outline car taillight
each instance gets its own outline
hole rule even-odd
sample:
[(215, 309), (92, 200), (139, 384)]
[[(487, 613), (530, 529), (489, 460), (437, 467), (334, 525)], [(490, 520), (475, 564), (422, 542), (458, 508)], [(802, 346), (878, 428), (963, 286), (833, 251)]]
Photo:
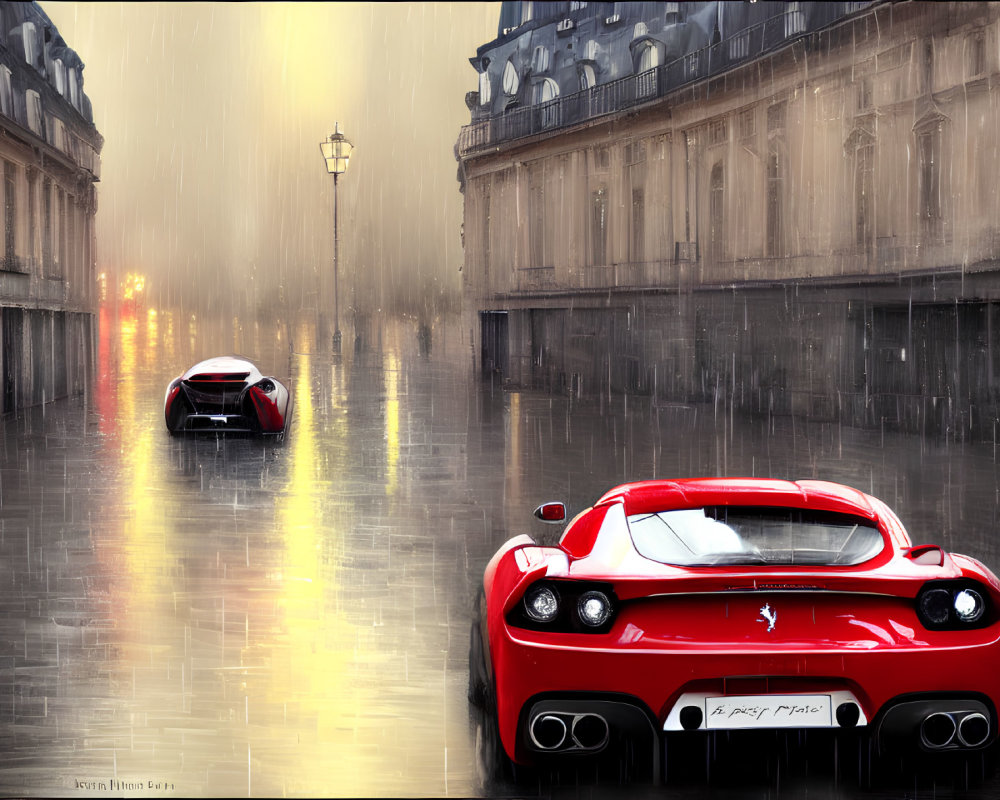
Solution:
[(936, 581), (926, 584), (917, 596), (917, 612), (921, 622), (926, 628), (934, 630), (957, 630), (984, 627), (992, 622), (992, 614), (988, 594), (985, 589), (974, 581), (967, 580), (957, 581)]
[(558, 597), (553, 589), (549, 586), (536, 584), (525, 594), (524, 603), (525, 612), (529, 617), (537, 622), (548, 623), (555, 619), (559, 610), (559, 604)]
[(573, 632), (601, 633), (607, 632), (613, 623), (616, 599), (609, 585), (587, 582), (563, 580), (542, 580), (531, 585), (526, 591), (522, 599), (508, 615), (508, 623), (516, 627), (564, 633)]
[(593, 590), (587, 592), (581, 596), (577, 604), (577, 614), (581, 622), (592, 628), (599, 628), (611, 617), (612, 607), (609, 598), (602, 592)]

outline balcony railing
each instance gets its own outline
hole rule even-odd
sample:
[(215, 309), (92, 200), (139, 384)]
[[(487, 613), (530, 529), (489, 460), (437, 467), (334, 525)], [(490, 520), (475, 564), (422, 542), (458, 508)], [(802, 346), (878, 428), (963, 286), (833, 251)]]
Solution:
[[(558, 130), (660, 98), (686, 85), (712, 77), (771, 52), (821, 29), (836, 29), (835, 23), (846, 15), (856, 13), (861, 3), (818, 3), (813, 6), (809, 29), (804, 29), (805, 22), (801, 11), (791, 10), (745, 29), (722, 41), (645, 72), (606, 83), (538, 105), (516, 108), (463, 127), (458, 141), (459, 155), (464, 157), (496, 146), (500, 143)], [(851, 20), (845, 20), (841, 25), (851, 24)]]

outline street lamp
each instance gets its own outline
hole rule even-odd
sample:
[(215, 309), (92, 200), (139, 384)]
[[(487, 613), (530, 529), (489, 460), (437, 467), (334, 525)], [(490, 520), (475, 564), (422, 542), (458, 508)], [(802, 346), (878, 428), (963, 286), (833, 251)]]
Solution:
[(353, 144), (341, 133), (338, 121), (335, 125), (335, 132), (329, 136), (327, 140), (320, 143), (321, 151), (325, 160), (328, 173), (333, 174), (335, 187), (334, 196), (334, 322), (333, 348), (335, 352), (340, 352), (341, 334), (339, 327), (338, 261), (339, 240), (338, 233), (337, 195), (337, 184), (339, 176), (345, 172), (353, 149)]

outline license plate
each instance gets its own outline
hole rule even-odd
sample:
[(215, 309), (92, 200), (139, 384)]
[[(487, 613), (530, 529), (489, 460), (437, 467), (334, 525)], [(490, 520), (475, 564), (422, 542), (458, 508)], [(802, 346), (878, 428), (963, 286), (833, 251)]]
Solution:
[(829, 695), (761, 695), (747, 696), (706, 697), (705, 702), (705, 724), (708, 729), (798, 728), (821, 727), (832, 727), (831, 699)]

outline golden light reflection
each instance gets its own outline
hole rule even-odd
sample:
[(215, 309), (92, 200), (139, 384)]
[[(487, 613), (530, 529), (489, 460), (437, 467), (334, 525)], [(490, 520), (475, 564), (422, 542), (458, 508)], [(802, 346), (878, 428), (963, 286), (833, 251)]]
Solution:
[(508, 435), (507, 437), (508, 447), (505, 471), (508, 483), (508, 494), (513, 501), (520, 502), (521, 498), (521, 443), (520, 439), (521, 419), (521, 395), (517, 392), (512, 392), (509, 397)]
[[(163, 540), (162, 512), (158, 513), (158, 505), (151, 490), (154, 476), (157, 471), (152, 468), (154, 426), (141, 423), (141, 415), (137, 414), (136, 381), (127, 379), (120, 384), (117, 426), (121, 430), (138, 428), (134, 434), (119, 439), (125, 497), (130, 512), (123, 522), (122, 541), (129, 579), (127, 601), (130, 609), (150, 604), (155, 577), (158, 571), (155, 564), (163, 558)], [(141, 352), (138, 318), (127, 313), (121, 320), (121, 376), (135, 376), (140, 361), (146, 362), (146, 353)], [(156, 325), (155, 314), (147, 318), (147, 329), (151, 324), (155, 335)], [(145, 340), (147, 349), (156, 336), (151, 336)]]
[[(320, 436), (329, 437), (331, 431), (318, 429), (312, 387), (312, 330), (300, 325), (295, 331), (294, 389), (295, 416), (289, 444), (290, 469), (287, 484), (276, 502), (278, 526), (284, 549), (281, 574), (271, 576), (277, 583), (279, 625), (274, 635), (261, 643), (270, 656), (270, 683), (265, 700), (272, 708), (280, 704), (289, 717), (315, 718), (315, 729), (287, 766), (286, 791), (311, 793), (330, 788), (330, 775), (336, 775), (336, 794), (364, 796), (370, 783), (355, 765), (365, 762), (365, 746), (357, 741), (357, 726), (367, 704), (366, 695), (356, 686), (357, 662), (370, 660), (360, 631), (336, 613), (338, 587), (334, 565), (324, 562), (324, 552), (338, 532), (323, 521), (320, 509), (329, 489), (321, 475), (327, 460), (316, 443)], [(346, 436), (346, 430), (334, 422), (336, 435)]]
[(397, 354), (389, 353), (386, 357), (386, 410), (385, 414), (386, 434), (386, 455), (387, 467), (386, 494), (391, 495), (395, 494), (398, 482), (398, 465), (400, 448), (399, 439), (399, 394), (400, 364)]

